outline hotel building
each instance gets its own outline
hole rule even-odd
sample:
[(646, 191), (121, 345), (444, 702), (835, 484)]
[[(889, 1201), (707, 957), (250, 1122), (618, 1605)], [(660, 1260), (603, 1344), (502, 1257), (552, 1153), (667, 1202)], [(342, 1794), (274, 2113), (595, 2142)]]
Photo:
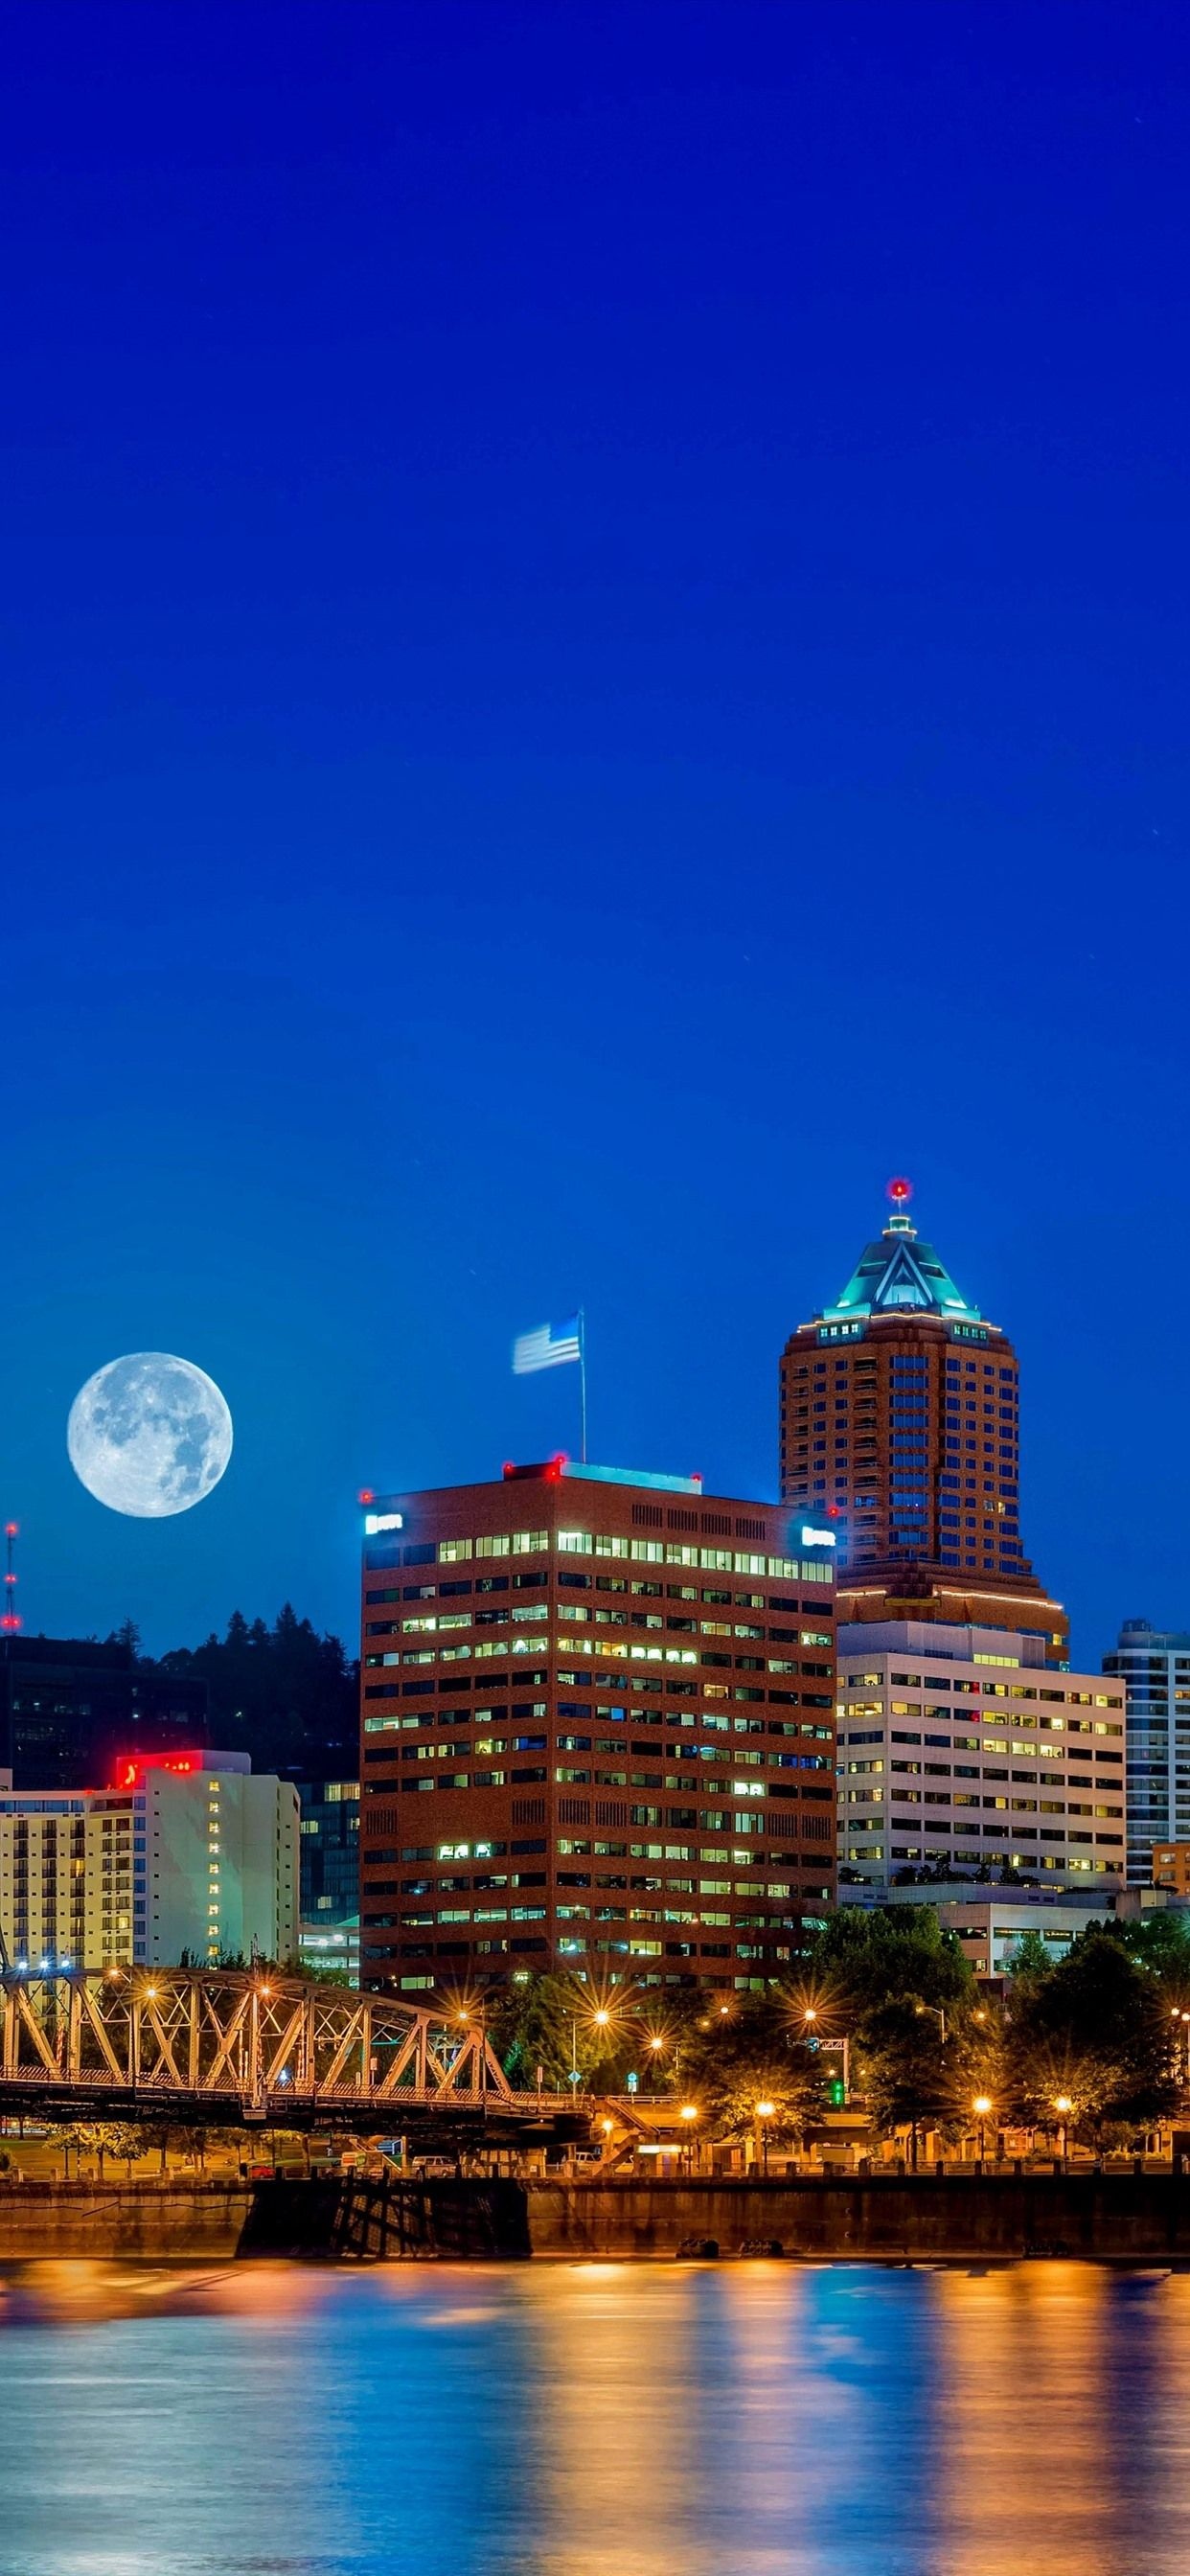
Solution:
[(286, 1962), (297, 1954), (299, 1865), (298, 1800), (292, 1785), (269, 1775), (253, 1776), (245, 1754), (197, 1750), (189, 1754), (131, 1756), (118, 1762), (112, 1790), (38, 1793), (0, 1786), (0, 1930), (11, 1962), (53, 1966), (178, 1965), (184, 1950), (195, 1965), (216, 1964), (221, 1954), (250, 1956), (254, 1941), (263, 1956)]
[(891, 1183), (894, 1211), (881, 1237), (868, 1245), (836, 1305), (826, 1307), (793, 1334), (780, 1361), (780, 1485), (790, 1507), (828, 1520), (838, 1535), (838, 1607), (841, 1620), (909, 1619), (1024, 1631), (1042, 1640), (1047, 1659), (1060, 1666), (1067, 1653), (1068, 1623), (1062, 1607), (1046, 1595), (1022, 1549), (1019, 1524), (1018, 1363), (1010, 1341), (957, 1288), (931, 1245), (920, 1238), (904, 1210), (909, 1184)]
[(1148, 1885), (1153, 1878), (1153, 1848), (1190, 1839), (1190, 1634), (1157, 1631), (1143, 1618), (1124, 1622), (1116, 1648), (1103, 1657), (1103, 1670), (1123, 1682), (1127, 1697), (1127, 1761), (1129, 1828), (1128, 1879), (1131, 1885)]
[(1125, 1703), (1123, 1686), (1102, 1677), (1056, 1672), (1045, 1662), (1043, 1640), (1024, 1634), (922, 1622), (886, 1622), (839, 1627), (839, 1860), (843, 1880), (881, 1884), (913, 1868), (1009, 1871), (1045, 1884), (1116, 1889), (1125, 1874)]
[(367, 1499), (363, 1560), (361, 1711), (361, 1984), (412, 1993), (505, 1978), (519, 1969), (571, 1968), (602, 1983), (756, 1985), (784, 1973), (835, 1891), (833, 1535), (785, 1508), (704, 1494), (699, 1480), (588, 1467), (558, 1459), (475, 1485)]

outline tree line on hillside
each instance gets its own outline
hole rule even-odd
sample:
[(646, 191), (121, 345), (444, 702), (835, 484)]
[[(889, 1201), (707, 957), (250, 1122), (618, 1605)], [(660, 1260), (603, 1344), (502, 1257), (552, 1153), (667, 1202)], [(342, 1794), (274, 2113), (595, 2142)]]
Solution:
[(804, 1968), (791, 1983), (756, 1994), (727, 1996), (707, 1990), (626, 1998), (613, 1986), (601, 1998), (579, 1980), (549, 1972), (511, 1985), (487, 2005), (490, 2035), (515, 2083), (565, 2091), (577, 2062), (585, 2092), (623, 2092), (631, 2071), (643, 2092), (670, 2088), (697, 2111), (700, 2136), (738, 2137), (755, 2129), (758, 2102), (766, 2103), (765, 2132), (774, 2141), (798, 2139), (821, 2114), (842, 2057), (823, 2042), (849, 2040), (851, 2094), (861, 2093), (878, 2134), (934, 2129), (949, 2143), (980, 2125), (1061, 2131), (1103, 2149), (1174, 2112), (1184, 2091), (1185, 2011), (1190, 2010), (1190, 1937), (1180, 1916), (1158, 1913), (1128, 1924), (1091, 1925), (1056, 1962), (1038, 1933), (1018, 1943), (1003, 2003), (979, 1986), (959, 1943), (928, 1906), (879, 1912), (841, 1909), (818, 1935)]
[(198, 1648), (176, 1647), (155, 1660), (142, 1654), (136, 1627), (127, 1622), (114, 1639), (129, 1646), (141, 1670), (201, 1678), (207, 1684), (211, 1743), (223, 1748), (249, 1751), (255, 1771), (277, 1771), (292, 1777), (355, 1778), (359, 1761), (358, 1670), (338, 1636), (319, 1633), (286, 1602), (270, 1628), (259, 1616), (250, 1623), (239, 1610), (233, 1611), (222, 1639), (213, 1631)]

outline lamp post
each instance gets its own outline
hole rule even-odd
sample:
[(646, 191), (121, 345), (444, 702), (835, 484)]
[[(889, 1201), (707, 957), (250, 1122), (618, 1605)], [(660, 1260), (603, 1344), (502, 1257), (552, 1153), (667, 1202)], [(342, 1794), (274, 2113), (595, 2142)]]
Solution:
[[(837, 2047), (841, 2052), (844, 2101), (849, 2101), (850, 2095), (849, 2064), (849, 2036), (845, 2032), (837, 2041), (828, 2039), (820, 2044), (829, 2048)], [(805, 2027), (804, 2036), (808, 2042), (816, 2035), (815, 2027), (820, 2017), (818, 2007), (808, 2006), (801, 2011)]]
[(699, 2116), (698, 2106), (691, 2104), (682, 2105), (680, 2116), (683, 2122), (687, 2124), (687, 2133), (689, 2144), (686, 2153), (687, 2171), (692, 2169), (694, 2150), (694, 2124)]
[(1068, 2129), (1069, 2118), (1075, 2106), (1071, 2097), (1064, 2093), (1055, 2098), (1053, 2107), (1059, 2115), (1061, 2126), (1061, 2161), (1064, 2169), (1067, 2161)]
[[(577, 2047), (577, 2013), (572, 2012), (572, 2061), (570, 2075), (572, 2090), (576, 2092), (581, 2079)], [(594, 2008), (590, 2015), (591, 2024), (600, 2029), (607, 2029), (611, 2025), (613, 2017), (611, 2009), (605, 2005)]]
[(981, 2094), (973, 2097), (972, 2108), (978, 2120), (978, 2156), (980, 2171), (983, 2167), (985, 2148), (985, 2120), (992, 2110), (993, 2105), (990, 2097)]
[(760, 2099), (755, 2106), (754, 2122), (755, 2128), (755, 2147), (758, 2160), (761, 2161), (763, 2178), (767, 2180), (768, 2166), (768, 2136), (767, 2123), (774, 2114), (776, 2105), (769, 2099)]

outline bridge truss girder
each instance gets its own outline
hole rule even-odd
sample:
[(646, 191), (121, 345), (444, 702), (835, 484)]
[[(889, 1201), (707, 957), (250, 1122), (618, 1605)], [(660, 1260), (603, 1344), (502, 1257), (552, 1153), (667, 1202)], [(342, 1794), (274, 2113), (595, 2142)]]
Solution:
[(106, 2115), (270, 2119), (280, 2125), (341, 2120), (346, 2126), (410, 2112), (515, 2111), (519, 2106), (481, 2025), (401, 2002), (267, 1972), (210, 1972), (151, 1968), (98, 1972), (48, 1970), (0, 1972), (0, 2113), (39, 2102), (49, 2116), (83, 2116), (90, 2100)]

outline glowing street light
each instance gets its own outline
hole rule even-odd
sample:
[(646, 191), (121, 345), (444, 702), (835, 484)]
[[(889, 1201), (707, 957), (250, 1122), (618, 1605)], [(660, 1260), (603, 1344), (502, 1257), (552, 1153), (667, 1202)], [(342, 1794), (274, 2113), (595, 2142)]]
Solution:
[(979, 2123), (978, 2136), (978, 2152), (981, 2166), (984, 2158), (985, 2146), (985, 2133), (984, 2128), (985, 2120), (992, 2111), (993, 2105), (991, 2098), (984, 2094), (973, 2096), (972, 2107)]
[(767, 2179), (768, 2167), (768, 2132), (766, 2124), (774, 2115), (776, 2107), (773, 2101), (766, 2098), (756, 2101), (755, 2109), (756, 2145), (760, 2155), (763, 2176)]
[(1070, 2096), (1064, 2093), (1054, 2098), (1053, 2108), (1059, 2115), (1061, 2123), (1061, 2158), (1064, 2165), (1067, 2158), (1068, 2124), (1069, 2118), (1074, 2109), (1074, 2102)]

